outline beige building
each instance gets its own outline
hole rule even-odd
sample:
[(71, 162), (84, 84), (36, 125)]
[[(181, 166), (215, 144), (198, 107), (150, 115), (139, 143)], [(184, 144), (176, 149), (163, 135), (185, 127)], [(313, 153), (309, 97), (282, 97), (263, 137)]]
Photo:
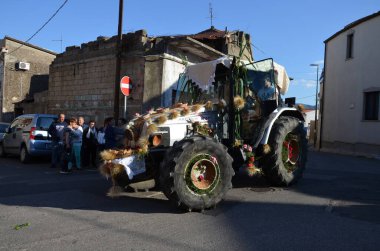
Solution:
[(380, 61), (380, 12), (378, 12), (354, 22), (348, 25), (325, 41), (325, 73), (322, 91), (321, 106), (321, 118), (319, 126), (319, 142), (322, 150), (326, 150), (361, 155), (365, 155), (380, 156), (380, 73), (379, 69)]
[(49, 67), (56, 55), (56, 53), (6, 36), (0, 40), (0, 121), (10, 122), (14, 117), (22, 114), (28, 112), (23, 110), (22, 106), (19, 106), (20, 103), (32, 102), (34, 98), (34, 94), (48, 89), (49, 73)]

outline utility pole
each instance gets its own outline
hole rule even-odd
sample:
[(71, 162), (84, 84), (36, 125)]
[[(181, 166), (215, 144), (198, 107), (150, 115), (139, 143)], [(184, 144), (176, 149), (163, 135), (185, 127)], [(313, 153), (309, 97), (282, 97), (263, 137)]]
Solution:
[(315, 120), (314, 137), (314, 147), (316, 150), (317, 145), (317, 141), (318, 123), (318, 116), (317, 118), (318, 110), (318, 92), (319, 74), (319, 64), (310, 64), (310, 66), (317, 67), (317, 74), (316, 87), (315, 100), (316, 98), (315, 105)]
[(120, 87), (119, 89), (120, 82), (121, 62), (121, 51), (122, 33), (122, 29), (123, 9), (123, 0), (119, 0), (119, 12), (118, 27), (118, 31), (116, 47), (116, 64), (115, 75), (114, 96), (114, 113), (113, 115), (116, 125), (118, 125), (119, 115), (119, 105)]

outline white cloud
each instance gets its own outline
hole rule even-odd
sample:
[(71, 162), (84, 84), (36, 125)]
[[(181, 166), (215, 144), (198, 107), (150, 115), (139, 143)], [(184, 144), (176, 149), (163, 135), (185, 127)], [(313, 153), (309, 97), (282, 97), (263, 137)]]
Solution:
[(322, 60), (313, 61), (315, 62), (312, 64), (316, 64), (320, 65), (320, 68), (322, 66), (323, 68), (324, 62), (323, 58)]
[(292, 85), (298, 86), (302, 86), (307, 88), (311, 88), (316, 86), (316, 81), (314, 80), (302, 79), (298, 79), (293, 81), (292, 80)]

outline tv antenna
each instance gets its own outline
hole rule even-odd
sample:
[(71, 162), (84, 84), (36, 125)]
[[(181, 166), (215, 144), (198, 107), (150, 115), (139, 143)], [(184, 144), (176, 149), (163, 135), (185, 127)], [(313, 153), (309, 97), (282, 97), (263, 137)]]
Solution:
[(63, 42), (62, 33), (60, 39), (55, 40), (51, 40), (55, 42), (60, 42), (60, 46), (61, 50), (60, 52), (62, 53), (63, 51), (62, 50)]
[(215, 18), (213, 14), (213, 11), (212, 4), (213, 3), (209, 2), (209, 10), (210, 16), (209, 16), (211, 24), (212, 29), (213, 27), (213, 19)]

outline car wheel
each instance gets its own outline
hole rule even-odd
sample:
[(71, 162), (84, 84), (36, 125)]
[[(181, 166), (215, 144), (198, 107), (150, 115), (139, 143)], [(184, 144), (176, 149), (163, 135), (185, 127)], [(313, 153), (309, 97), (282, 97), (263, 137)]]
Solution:
[(29, 163), (31, 158), (30, 154), (29, 154), (27, 149), (26, 146), (22, 146), (20, 152), (20, 161), (23, 163)]
[(3, 144), (0, 144), (0, 157), (6, 157), (6, 154)]

